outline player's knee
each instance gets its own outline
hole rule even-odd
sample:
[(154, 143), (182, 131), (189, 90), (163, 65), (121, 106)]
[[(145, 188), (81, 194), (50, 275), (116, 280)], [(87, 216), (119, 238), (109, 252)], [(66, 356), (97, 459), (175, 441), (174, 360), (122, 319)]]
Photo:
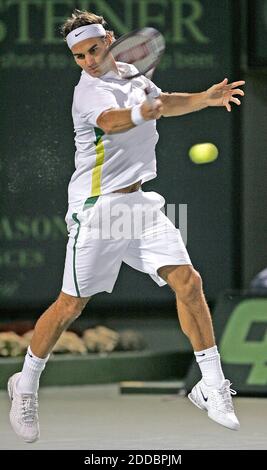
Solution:
[(89, 300), (89, 298), (78, 298), (61, 293), (56, 302), (56, 309), (61, 322), (65, 322), (68, 323), (73, 321), (80, 316), (84, 308)]
[(180, 300), (186, 303), (195, 301), (201, 295), (202, 289), (202, 280), (200, 275), (192, 266), (188, 266), (186, 270), (184, 271), (182, 276), (177, 276), (175, 284), (174, 289), (179, 299)]
[(201, 294), (202, 290), (202, 280), (200, 275), (197, 271), (192, 268), (186, 283), (184, 284), (183, 288), (180, 293), (180, 297), (186, 302), (190, 303), (197, 300)]

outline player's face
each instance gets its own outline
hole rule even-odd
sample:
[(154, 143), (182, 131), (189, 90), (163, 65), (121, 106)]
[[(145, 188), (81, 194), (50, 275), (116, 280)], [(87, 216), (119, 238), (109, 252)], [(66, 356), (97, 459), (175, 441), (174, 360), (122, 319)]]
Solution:
[(72, 52), (76, 62), (82, 69), (89, 74), (94, 77), (99, 77), (108, 70), (104, 69), (103, 64), (101, 62), (104, 53), (110, 44), (110, 40), (107, 36), (106, 38), (94, 38), (86, 39), (76, 44), (72, 48)]

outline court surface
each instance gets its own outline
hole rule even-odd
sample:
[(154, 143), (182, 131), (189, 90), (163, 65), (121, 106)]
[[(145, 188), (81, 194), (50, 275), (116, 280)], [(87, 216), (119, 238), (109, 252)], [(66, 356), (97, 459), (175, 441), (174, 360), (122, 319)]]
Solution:
[(0, 449), (79, 449), (83, 450), (136, 449), (248, 449), (267, 449), (267, 398), (236, 398), (234, 402), (237, 414), (241, 424), (241, 430), (237, 432), (229, 430), (218, 425), (209, 419), (206, 414), (191, 404), (186, 397), (174, 395), (143, 395), (137, 394), (121, 395), (117, 385), (93, 385), (78, 387), (43, 388), (40, 392), (40, 410), (41, 438), (36, 444), (25, 444), (14, 434), (10, 426), (8, 417), (9, 401), (5, 392), (0, 391)]

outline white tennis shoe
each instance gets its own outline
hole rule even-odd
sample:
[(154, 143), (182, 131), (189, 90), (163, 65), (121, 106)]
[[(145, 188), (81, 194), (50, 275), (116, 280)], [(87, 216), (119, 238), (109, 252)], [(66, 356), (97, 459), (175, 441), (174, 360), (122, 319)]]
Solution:
[(216, 388), (208, 387), (204, 382), (202, 378), (193, 388), (188, 397), (192, 403), (199, 408), (208, 412), (209, 418), (226, 427), (233, 430), (239, 430), (240, 426), (239, 422), (235, 414), (232, 401), (232, 395), (236, 395), (236, 392), (230, 388), (231, 384), (229, 380), (225, 380), (220, 388)]
[(12, 403), (10, 413), (10, 421), (14, 431), (17, 435), (21, 437), (24, 441), (29, 443), (34, 442), (39, 439), (40, 435), (39, 423), (38, 418), (38, 398), (37, 394), (27, 393), (18, 393), (16, 390), (16, 384), (21, 373), (17, 373), (10, 377), (8, 384), (8, 393)]

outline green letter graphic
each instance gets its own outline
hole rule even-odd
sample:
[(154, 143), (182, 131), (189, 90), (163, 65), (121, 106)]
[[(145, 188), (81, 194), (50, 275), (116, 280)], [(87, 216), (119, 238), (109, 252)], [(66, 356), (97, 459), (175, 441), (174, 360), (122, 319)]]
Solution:
[[(172, 0), (173, 4), (173, 42), (177, 43), (181, 43), (186, 42), (185, 31), (187, 29), (198, 44), (199, 43), (205, 44), (211, 41), (200, 29), (197, 23), (203, 15), (204, 9), (202, 3), (198, 0)], [(188, 4), (191, 8), (191, 14), (185, 18), (183, 15), (183, 7)]]
[(267, 384), (267, 328), (262, 341), (257, 341), (245, 340), (248, 334), (251, 326), (255, 322), (260, 323), (267, 324), (267, 299), (252, 299), (241, 302), (233, 311), (227, 324), (220, 343), (220, 350), (223, 362), (235, 364), (251, 364), (251, 369), (246, 382), (249, 385), (263, 385)]

